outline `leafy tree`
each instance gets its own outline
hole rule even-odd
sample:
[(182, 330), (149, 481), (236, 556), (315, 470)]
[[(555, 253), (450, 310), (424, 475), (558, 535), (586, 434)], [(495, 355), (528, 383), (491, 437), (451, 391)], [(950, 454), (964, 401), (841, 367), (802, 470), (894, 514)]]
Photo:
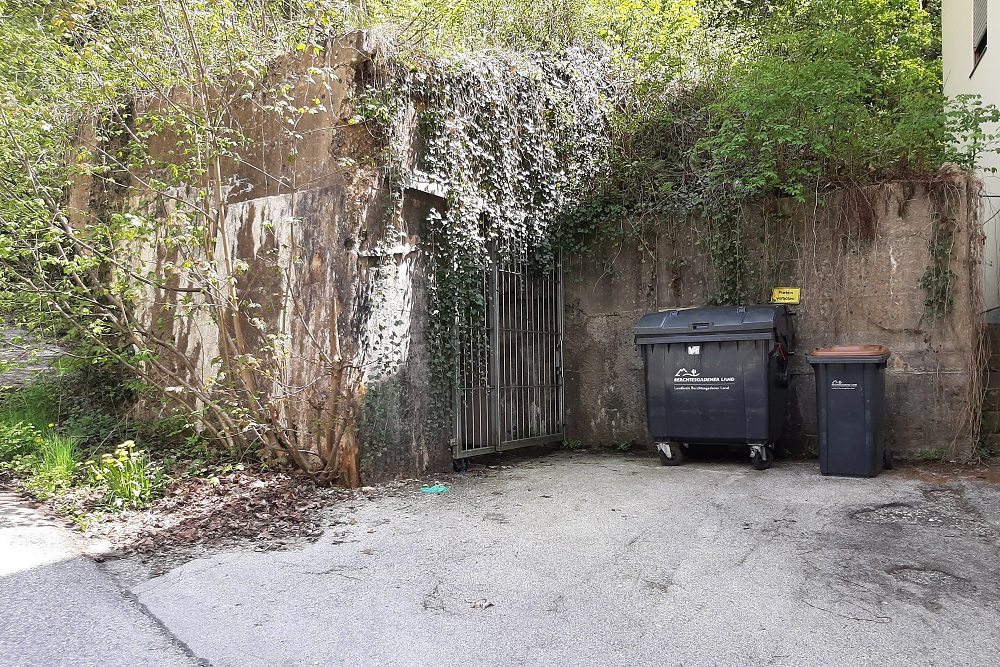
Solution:
[[(351, 414), (358, 389), (350, 360), (340, 354), (337, 344), (323, 350), (330, 396), (318, 448), (304, 446), (298, 432), (285, 428), (291, 400), (282, 383), (288, 363), (283, 339), (252, 314), (258, 306), (239, 280), (247, 265), (233, 253), (229, 216), (228, 164), (244, 164), (247, 142), (228, 111), (252, 92), (269, 92), (271, 100), (285, 100), (268, 77), (269, 64), (280, 54), (314, 48), (333, 24), (311, 3), (164, 0), (149, 2), (79, 0), (71, 2), (7, 4), (1, 29), (13, 34), (0, 83), (0, 156), (14, 196), (0, 203), (0, 261), (5, 266), (7, 310), (35, 325), (56, 327), (100, 363), (116, 363), (145, 379), (161, 398), (190, 416), (213, 439), (235, 449), (262, 447), (282, 454), (321, 481), (358, 483)], [(221, 337), (218, 364), (203, 370), (177, 348), (169, 331), (151, 327), (135, 310), (151, 290), (175, 295), (178, 316), (209, 321)], [(316, 110), (312, 107), (269, 104), (293, 133), (298, 118)], [(136, 255), (152, 241), (177, 261), (147, 264)], [(149, 215), (142, 199), (169, 201), (169, 215)], [(137, 193), (140, 204), (126, 204)]]

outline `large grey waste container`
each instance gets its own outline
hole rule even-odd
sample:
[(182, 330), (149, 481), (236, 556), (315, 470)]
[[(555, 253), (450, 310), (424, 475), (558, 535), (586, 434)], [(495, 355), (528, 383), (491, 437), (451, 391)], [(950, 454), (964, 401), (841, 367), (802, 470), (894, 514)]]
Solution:
[(752, 463), (758, 469), (769, 468), (773, 462), (773, 444), (781, 435), (786, 418), (788, 398), (788, 357), (794, 346), (792, 315), (786, 306), (760, 305), (678, 309), (645, 315), (634, 328), (635, 339), (644, 359), (648, 428), (665, 466), (683, 463), (686, 446), (693, 443), (749, 444)]
[(821, 472), (825, 475), (874, 477), (892, 462), (890, 452), (884, 445), (884, 372), (890, 352), (886, 347), (878, 345), (858, 345), (816, 349), (806, 357), (815, 370), (820, 463)]

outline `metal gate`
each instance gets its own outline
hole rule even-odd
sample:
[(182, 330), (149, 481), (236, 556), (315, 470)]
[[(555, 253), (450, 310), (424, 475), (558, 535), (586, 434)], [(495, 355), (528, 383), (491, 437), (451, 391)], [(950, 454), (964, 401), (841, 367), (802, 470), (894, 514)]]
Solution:
[(456, 459), (526, 446), (558, 442), (563, 439), (564, 411), (562, 346), (563, 342), (562, 277), (560, 263), (539, 269), (522, 257), (495, 263), (483, 276), (483, 299), (473, 312), (467, 313), (464, 340), (460, 340), (453, 455)]

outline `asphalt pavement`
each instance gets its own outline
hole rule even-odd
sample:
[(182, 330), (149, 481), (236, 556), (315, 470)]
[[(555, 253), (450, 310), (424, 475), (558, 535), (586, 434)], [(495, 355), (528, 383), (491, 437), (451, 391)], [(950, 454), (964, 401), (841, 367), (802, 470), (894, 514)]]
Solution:
[(873, 479), (824, 478), (811, 462), (778, 462), (772, 470), (756, 471), (744, 460), (701, 460), (676, 468), (661, 467), (654, 458), (562, 452), (440, 479), (451, 489), (440, 495), (420, 493), (419, 484), (330, 507), (327, 531), (316, 541), (277, 552), (238, 548), (198, 558), (156, 576), (140, 561), (118, 561), (110, 566), (143, 605), (196, 655), (217, 667), (324, 665), (379, 666), (481, 665), (790, 666), (990, 666), (1000, 664), (1000, 493), (995, 473), (894, 470)]
[(140, 666), (185, 667), (202, 664), (174, 637), (126, 590), (92, 560), (81, 554), (81, 545), (74, 532), (60, 523), (47, 518), (13, 494), (0, 491), (0, 667), (136, 667)]

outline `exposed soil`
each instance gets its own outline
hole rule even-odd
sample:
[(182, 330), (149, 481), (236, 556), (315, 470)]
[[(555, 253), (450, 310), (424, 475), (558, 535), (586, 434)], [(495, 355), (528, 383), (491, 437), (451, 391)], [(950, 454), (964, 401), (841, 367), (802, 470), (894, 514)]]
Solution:
[(940, 484), (953, 481), (976, 480), (995, 485), (1000, 485), (1000, 461), (994, 460), (980, 464), (934, 463), (916, 463), (900, 465), (895, 473), (905, 478), (923, 482)]

